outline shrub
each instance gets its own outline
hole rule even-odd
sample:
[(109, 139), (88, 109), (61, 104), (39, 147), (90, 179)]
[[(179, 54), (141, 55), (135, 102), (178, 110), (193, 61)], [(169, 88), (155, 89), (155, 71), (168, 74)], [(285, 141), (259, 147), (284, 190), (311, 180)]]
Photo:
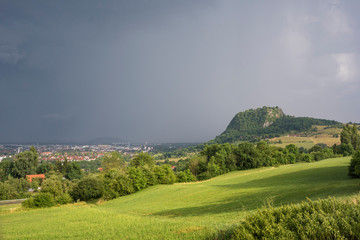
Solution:
[(129, 167), (128, 170), (128, 175), (132, 182), (134, 187), (135, 191), (138, 191), (147, 187), (147, 179), (142, 169), (143, 168), (133, 167)]
[(330, 198), (325, 200), (321, 200), (313, 202), (309, 200), (300, 204), (283, 206), (278, 208), (269, 208), (264, 210), (260, 210), (255, 214), (247, 217), (243, 223), (233, 232), (231, 239), (320, 239), (359, 239), (360, 225), (360, 206), (353, 203), (346, 203)]
[(22, 207), (27, 208), (35, 208), (34, 199), (35, 198), (31, 197), (22, 202)]
[(339, 153), (343, 154), (343, 156), (349, 156), (353, 155), (355, 151), (354, 150), (353, 146), (351, 144), (347, 144), (343, 143), (340, 145), (340, 149)]
[(61, 185), (61, 180), (54, 177), (53, 178), (49, 178), (43, 181), (42, 185), (41, 186), (41, 192), (48, 193), (52, 194), (53, 197), (55, 197), (62, 194), (63, 192), (62, 183)]
[(312, 162), (312, 155), (308, 154), (306, 154), (303, 156), (303, 160), (306, 162)]
[(68, 204), (73, 202), (73, 200), (69, 194), (68, 193), (64, 193), (64, 194), (59, 195), (55, 197), (55, 202), (58, 204)]
[(22, 206), (26, 208), (40, 208), (51, 207), (55, 205), (55, 202), (53, 197), (52, 194), (48, 193), (40, 193), (26, 200), (22, 203)]
[(182, 171), (177, 173), (176, 178), (177, 176), (177, 182), (192, 182), (196, 181), (196, 177), (191, 173), (189, 169), (188, 169), (184, 171)]
[(134, 185), (133, 187), (133, 182), (128, 176), (125, 172), (119, 170), (113, 169), (110, 170), (110, 171), (104, 174), (104, 199), (109, 200), (117, 197), (126, 195), (135, 192)]
[(103, 186), (102, 182), (98, 179), (94, 177), (86, 177), (79, 181), (74, 187), (71, 194), (74, 200), (88, 201), (89, 200), (98, 198), (102, 197), (103, 193)]
[(170, 165), (169, 165), (166, 164), (159, 167), (155, 168), (154, 172), (157, 177), (158, 181), (158, 183), (163, 184), (172, 184), (176, 181), (176, 177)]
[(351, 160), (349, 168), (349, 175), (356, 178), (360, 178), (360, 150), (358, 150), (354, 155)]

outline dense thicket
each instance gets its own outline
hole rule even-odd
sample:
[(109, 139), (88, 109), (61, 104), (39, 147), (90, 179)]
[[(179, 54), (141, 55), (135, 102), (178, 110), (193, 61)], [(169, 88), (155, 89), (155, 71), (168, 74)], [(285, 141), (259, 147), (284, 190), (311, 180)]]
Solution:
[(335, 239), (360, 239), (360, 206), (352, 202), (348, 203), (333, 199), (325, 199), (327, 200), (311, 201), (309, 200), (300, 204), (283, 206), (278, 208), (270, 208), (259, 211), (255, 214), (247, 217), (243, 223), (233, 232), (231, 239), (295, 239), (316, 239), (320, 240)]
[[(171, 184), (176, 181), (176, 177), (170, 165), (163, 165), (159, 166), (155, 165), (155, 161), (153, 157), (146, 153), (139, 153), (131, 160), (129, 166), (121, 165), (121, 164), (117, 167), (109, 168), (103, 175), (104, 194), (103, 198), (107, 200), (133, 193), (141, 190), (147, 187), (152, 186), (158, 184)], [(113, 157), (113, 162), (116, 161), (116, 157)], [(109, 162), (112, 160), (106, 160)]]
[(216, 144), (208, 145), (201, 151), (199, 156), (196, 156), (191, 159), (188, 164), (188, 169), (200, 180), (208, 179), (235, 170), (243, 170), (269, 166), (275, 166), (285, 164), (293, 164), (300, 161), (311, 162), (334, 157), (336, 156), (331, 148), (318, 146), (311, 149), (309, 153), (300, 152), (298, 148), (293, 144), (287, 145), (284, 149), (279, 147), (270, 146), (265, 141), (261, 141), (256, 144), (247, 142), (243, 142), (237, 145), (232, 145), (228, 143), (222, 144)]
[(349, 175), (356, 178), (360, 178), (360, 150), (358, 150), (353, 156), (350, 163), (349, 170)]

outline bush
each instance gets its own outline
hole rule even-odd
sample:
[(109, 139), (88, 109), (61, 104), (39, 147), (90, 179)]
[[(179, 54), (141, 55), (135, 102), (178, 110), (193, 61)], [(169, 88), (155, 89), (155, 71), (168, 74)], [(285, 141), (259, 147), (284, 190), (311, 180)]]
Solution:
[(53, 197), (52, 194), (48, 193), (40, 193), (26, 200), (22, 203), (22, 206), (26, 208), (40, 208), (51, 207), (55, 205), (55, 202)]
[(191, 173), (189, 169), (188, 169), (184, 171), (182, 171), (177, 173), (176, 178), (177, 176), (177, 182), (192, 182), (196, 181), (196, 177)]
[(355, 178), (360, 178), (360, 150), (358, 150), (354, 155), (351, 160), (349, 168), (349, 175)]
[(306, 162), (312, 162), (312, 155), (308, 154), (306, 154), (303, 156), (303, 160)]
[(353, 203), (346, 203), (330, 198), (325, 200), (321, 200), (313, 202), (309, 200), (300, 204), (283, 206), (278, 208), (271, 208), (263, 210), (259, 210), (256, 214), (247, 217), (243, 223), (233, 232), (231, 239), (320, 239), (359, 239), (360, 227), (360, 206)]
[(55, 202), (58, 204), (62, 204), (60, 205), (72, 203), (73, 201), (72, 197), (67, 193), (66, 193), (59, 195), (55, 197)]
[(160, 184), (172, 184), (176, 181), (176, 177), (171, 167), (171, 166), (166, 164), (156, 168), (155, 169), (154, 171), (156, 176), (157, 176), (158, 182)]
[(86, 177), (79, 181), (74, 187), (71, 194), (74, 200), (88, 201), (89, 200), (98, 198), (102, 197), (103, 193), (103, 183), (98, 179), (94, 177)]
[(113, 199), (117, 197), (127, 195), (132, 193), (135, 192), (134, 185), (133, 187), (133, 182), (128, 176), (125, 172), (119, 170), (113, 169), (110, 170), (110, 171), (104, 174), (104, 199), (108, 200)]
[(22, 207), (27, 208), (35, 208), (34, 199), (35, 198), (31, 197), (22, 202)]
[(128, 175), (132, 182), (134, 187), (135, 191), (138, 191), (147, 187), (147, 179), (142, 169), (143, 168), (133, 167), (129, 167), (128, 170)]
[(61, 185), (61, 180), (54, 177), (53, 178), (49, 178), (43, 181), (42, 185), (41, 186), (41, 192), (45, 193), (49, 193), (52, 194), (53, 197), (55, 197), (62, 194), (63, 192), (62, 183)]

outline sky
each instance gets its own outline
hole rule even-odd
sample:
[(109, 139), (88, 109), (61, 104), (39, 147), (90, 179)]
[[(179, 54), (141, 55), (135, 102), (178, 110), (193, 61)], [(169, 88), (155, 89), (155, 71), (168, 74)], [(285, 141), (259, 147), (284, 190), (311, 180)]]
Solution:
[(199, 142), (208, 141), (223, 132), (230, 121), (237, 112), (264, 106), (280, 106), (286, 114), (336, 120), (342, 122), (360, 122), (360, 1), (292, 0), (257, 1), (217, 0), (137, 0), (131, 1), (95, 0), (32, 0), (0, 0), (0, 142), (82, 141), (100, 137), (115, 137), (134, 142)]

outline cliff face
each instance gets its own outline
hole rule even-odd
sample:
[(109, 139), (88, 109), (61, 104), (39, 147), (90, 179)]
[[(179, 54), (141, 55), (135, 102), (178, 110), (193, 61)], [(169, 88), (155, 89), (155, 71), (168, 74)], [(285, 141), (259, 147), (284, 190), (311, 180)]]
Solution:
[(275, 120), (285, 115), (284, 114), (281, 108), (277, 107), (263, 107), (256, 109), (250, 109), (243, 112), (240, 112), (236, 114), (228, 126), (225, 132), (232, 131), (247, 131), (270, 126)]
[(272, 108), (269, 107), (267, 110), (267, 114), (266, 119), (263, 125), (263, 128), (268, 127), (277, 119), (284, 116), (285, 115), (282, 110), (282, 109), (278, 107)]

